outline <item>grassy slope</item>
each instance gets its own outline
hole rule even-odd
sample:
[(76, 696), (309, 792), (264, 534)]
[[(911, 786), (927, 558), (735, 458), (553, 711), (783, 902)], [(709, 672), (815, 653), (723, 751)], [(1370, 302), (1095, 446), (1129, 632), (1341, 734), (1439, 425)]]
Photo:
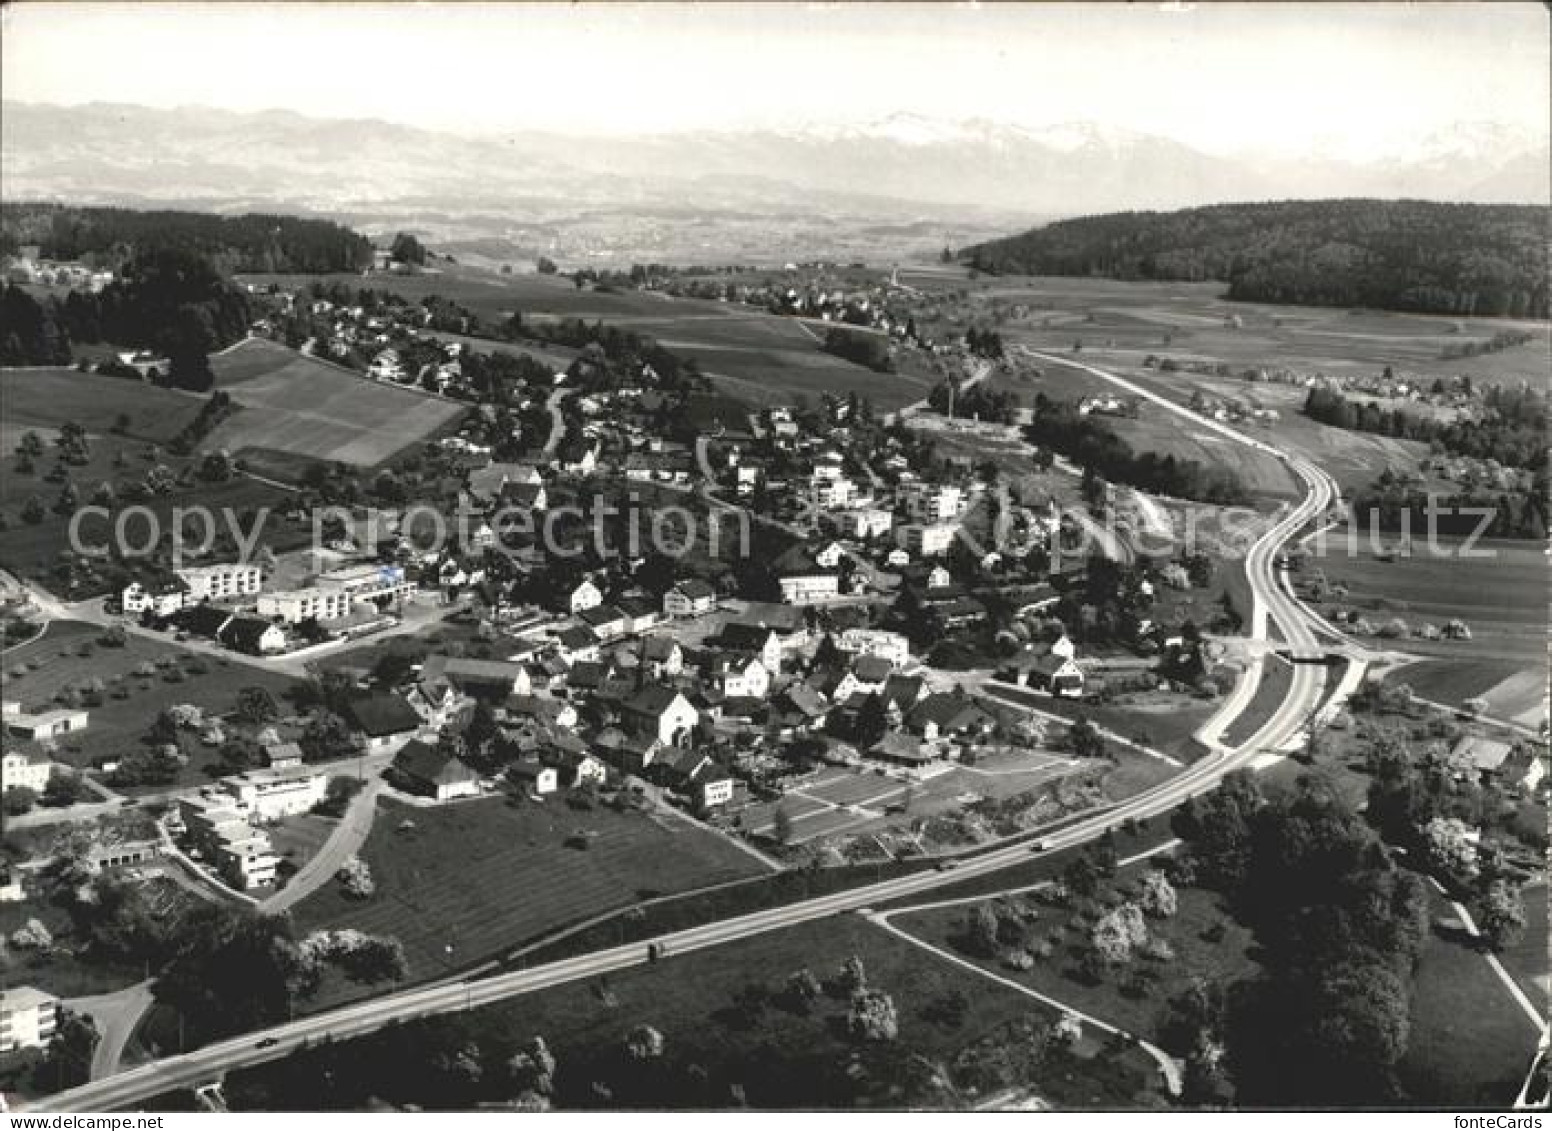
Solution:
[[(553, 797), (546, 802), (511, 805), (496, 798), (418, 809), (385, 800), (363, 852), (377, 885), (377, 894), (363, 904), (352, 901), (330, 885), (294, 909), (299, 929), (348, 926), (398, 936), (405, 945), (413, 977), (420, 980), (463, 967), (575, 921), (656, 895), (734, 879), (759, 872), (758, 864), (732, 845), (687, 823), (635, 813), (620, 814), (601, 806), (582, 813)], [(594, 832), (589, 850), (567, 847), (564, 843), (578, 829)]]

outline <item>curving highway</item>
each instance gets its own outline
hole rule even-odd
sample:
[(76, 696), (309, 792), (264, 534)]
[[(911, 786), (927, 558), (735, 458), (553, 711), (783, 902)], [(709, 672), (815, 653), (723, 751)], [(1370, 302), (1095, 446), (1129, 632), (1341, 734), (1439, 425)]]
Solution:
[[(1321, 699), (1326, 673), (1321, 665), (1296, 664), (1287, 698), (1255, 734), (1235, 747), (1222, 742), (1223, 731), (1251, 702), (1260, 679), (1262, 661), (1256, 658), (1201, 734), (1212, 753), (1166, 782), (1045, 838), (1032, 848), (1028, 843), (995, 850), (946, 872), (927, 871), (664, 935), (651, 940), (664, 954), (677, 955), (910, 896), (1093, 840), (1128, 820), (1164, 814), (1188, 798), (1211, 790), (1225, 774), (1298, 740), (1307, 717)], [(308, 1042), (348, 1039), (398, 1021), (470, 1009), (575, 980), (596, 977), (648, 962), (646, 940), (491, 977), (407, 990), (214, 1044), (187, 1054), (154, 1061), (34, 1102), (28, 1111), (107, 1111), (131, 1107), (164, 1091), (207, 1083), (228, 1071), (283, 1057)], [(1319, 468), (1190, 411), (1112, 374), (1085, 365), (1077, 367), (1127, 388), (1206, 427), (1281, 458), (1308, 489), (1302, 501), (1273, 524), (1250, 549), (1245, 564), (1254, 597), (1250, 635), (1265, 641), (1273, 624), (1287, 645), (1314, 648), (1318, 640), (1308, 614), (1279, 583), (1274, 562), (1282, 546), (1336, 499), (1335, 483)]]

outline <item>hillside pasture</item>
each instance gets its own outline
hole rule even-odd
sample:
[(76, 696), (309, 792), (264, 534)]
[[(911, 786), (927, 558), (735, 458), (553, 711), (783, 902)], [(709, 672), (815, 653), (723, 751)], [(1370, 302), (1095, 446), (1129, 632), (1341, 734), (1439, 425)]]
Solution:
[[(377, 895), (364, 902), (350, 900), (332, 884), (301, 903), (293, 911), (301, 930), (347, 927), (397, 936), (405, 946), (413, 979), (427, 979), (496, 955), (565, 925), (654, 896), (759, 874), (761, 866), (729, 842), (677, 816), (615, 811), (600, 804), (587, 811), (573, 810), (558, 796), (541, 803), (514, 803), (493, 797), (434, 807), (413, 807), (388, 800), (380, 804), (374, 828), (361, 854), (377, 883)], [(568, 843), (580, 835), (587, 847)]]
[(204, 445), (240, 454), (244, 449), (257, 448), (367, 467), (378, 466), (406, 447), (427, 437), (462, 415), (465, 405), (373, 382), (257, 338), (211, 361), (219, 382), (245, 410), (215, 429)]
[(5, 454), (9, 455), (21, 433), (28, 429), (56, 431), (64, 423), (73, 421), (92, 434), (108, 434), (123, 415), (129, 418), (124, 433), (127, 438), (162, 443), (173, 438), (196, 417), (208, 398), (129, 379), (80, 372), (69, 368), (0, 370), (0, 403), (3, 407)]
[[(1461, 544), (1440, 541), (1438, 553), (1430, 553), (1421, 531), (1414, 536), (1411, 556), (1379, 561), (1363, 535), (1350, 550), (1346, 527), (1331, 532), (1323, 553), (1317, 553), (1305, 570), (1322, 570), (1328, 582), (1348, 587), (1348, 597), (1320, 602), (1322, 609), (1352, 608), (1377, 624), (1398, 616), (1412, 625), (1426, 622), (1441, 625), (1455, 616), (1464, 620), (1473, 634), (1471, 641), (1396, 640), (1392, 646), (1409, 653), (1478, 665), (1488, 661), (1513, 661), (1524, 667), (1545, 665), (1549, 578), (1542, 545), (1525, 541), (1481, 540), (1473, 550), (1487, 557), (1460, 557)], [(1507, 670), (1495, 667), (1493, 685), (1509, 677)], [(1395, 534), (1382, 538), (1384, 544), (1394, 545)]]

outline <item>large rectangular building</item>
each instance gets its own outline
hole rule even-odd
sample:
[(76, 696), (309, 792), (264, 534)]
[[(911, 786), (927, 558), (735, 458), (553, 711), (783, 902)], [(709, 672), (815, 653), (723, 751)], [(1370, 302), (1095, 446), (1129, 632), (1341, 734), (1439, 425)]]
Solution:
[(332, 570), (319, 575), (315, 580), (316, 587), (344, 592), (354, 601), (376, 601), (384, 599), (402, 599), (413, 594), (417, 588), (414, 582), (407, 579), (403, 567), (385, 563), (365, 563)]
[(257, 566), (238, 562), (181, 569), (174, 571), (189, 589), (184, 604), (194, 604), (209, 600), (222, 600), (258, 594), (262, 587), (262, 570)]
[(239, 805), (248, 809), (253, 819), (272, 820), (308, 811), (325, 797), (327, 784), (325, 775), (314, 768), (305, 766), (257, 769), (222, 779), (220, 785)]
[(344, 589), (316, 587), (262, 594), (258, 597), (257, 610), (261, 617), (278, 618), (289, 624), (297, 624), (307, 620), (328, 621), (342, 619), (350, 614), (353, 603), (352, 595)]

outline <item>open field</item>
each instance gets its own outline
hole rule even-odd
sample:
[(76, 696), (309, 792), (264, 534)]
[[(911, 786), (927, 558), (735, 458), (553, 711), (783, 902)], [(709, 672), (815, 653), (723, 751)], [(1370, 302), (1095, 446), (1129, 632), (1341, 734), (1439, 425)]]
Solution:
[(358, 378), (267, 341), (254, 339), (211, 361), (219, 382), (245, 410), (221, 425), (207, 438), (205, 446), (239, 453), (246, 448), (259, 448), (368, 467), (382, 463), (407, 446), (417, 442), (461, 416), (467, 406)]
[[(1055, 1019), (1055, 1011), (961, 967), (934, 958), (857, 917), (846, 916), (798, 926), (620, 972), (603, 981), (568, 984), (432, 1023), (438, 1032), (446, 1025), (500, 1060), (539, 1034), (557, 1056), (560, 1107), (575, 1105), (632, 1028), (647, 1023), (664, 1035), (665, 1061), (680, 1067), (693, 1062), (706, 1070), (713, 1106), (730, 1081), (739, 1081), (752, 1108), (907, 1107), (911, 1101), (967, 1106), (1022, 1081), (999, 1078), (999, 1058), (989, 1048), (1003, 1043), (1005, 1027), (1028, 1022), (1041, 1029)], [(1026, 1065), (1026, 1054), (1014, 1053), (1009, 1062), (1031, 1077), (1036, 1092), (1061, 1108), (1132, 1106), (1151, 1075), (1149, 1062), (1134, 1051), (1102, 1051), (1101, 1041), (1086, 1036), (1074, 1054)], [(869, 984), (890, 994), (898, 1012), (899, 1038), (869, 1051), (844, 1037), (845, 997), (824, 993), (806, 1010), (773, 999), (746, 1009), (734, 1001), (753, 986), (777, 996), (790, 973), (805, 968), (827, 983), (850, 955), (861, 958)], [(227, 1086), (234, 1108), (284, 1108), (297, 1102), (283, 1063), (232, 1075)], [(900, 1092), (906, 1056), (946, 1065), (955, 1086), (948, 1095)]]
[[(657, 895), (760, 873), (757, 862), (728, 842), (677, 817), (617, 812), (602, 805), (580, 812), (554, 796), (543, 803), (510, 804), (496, 797), (425, 808), (381, 801), (373, 831), (362, 852), (377, 885), (377, 894), (366, 902), (354, 902), (330, 885), (293, 909), (300, 930), (347, 926), (401, 938), (415, 979), (426, 979), (458, 969), (564, 925)], [(568, 847), (565, 842), (581, 831), (588, 833), (589, 848)]]
[[(1476, 663), (1504, 660), (1519, 661), (1523, 667), (1545, 666), (1549, 575), (1543, 545), (1529, 541), (1481, 540), (1473, 549), (1473, 557), (1461, 557), (1459, 544), (1439, 540), (1439, 552), (1431, 554), (1420, 531), (1414, 537), (1411, 555), (1386, 562), (1376, 559), (1366, 536), (1354, 535), (1356, 545), (1351, 553), (1346, 529), (1331, 531), (1324, 553), (1317, 553), (1304, 568), (1307, 574), (1322, 570), (1329, 583), (1348, 586), (1348, 598), (1318, 602), (1323, 612), (1339, 608), (1355, 609), (1377, 626), (1396, 616), (1410, 624), (1429, 623), (1440, 625), (1455, 617), (1463, 619), (1473, 633), (1470, 641), (1395, 640), (1390, 646), (1415, 655)], [(1394, 544), (1393, 535), (1381, 539), (1387, 547)], [(1510, 674), (1505, 670), (1494, 683)]]
[(945, 765), (920, 782), (910, 782), (878, 772), (826, 769), (818, 777), (789, 791), (781, 801), (751, 807), (743, 816), (742, 826), (753, 833), (769, 835), (774, 827), (776, 809), (785, 809), (793, 821), (792, 843), (798, 844), (835, 835), (862, 835), (935, 814), (958, 811), (969, 797), (1003, 800), (1047, 785), (1072, 772), (1076, 764), (1058, 753), (1014, 751), (979, 758), (975, 766)]
[(130, 439), (162, 443), (172, 438), (197, 416), (208, 397), (122, 378), (84, 373), (67, 368), (40, 370), (0, 370), (0, 401), (4, 406), (4, 445), (7, 458), (14, 448), (13, 429), (18, 435), (29, 428), (52, 432), (68, 420), (79, 424), (89, 433), (106, 437), (122, 413), (129, 419), (123, 434)]
[[(109, 648), (96, 643), (103, 631), (97, 626), (75, 621), (52, 621), (45, 635), (7, 653), (4, 660), (6, 695), (31, 711), (48, 707), (62, 688), (98, 679), (105, 685), (102, 706), (89, 708), (89, 728), (60, 742), (54, 758), (79, 767), (89, 766), (93, 758), (123, 754), (136, 746), (164, 707), (189, 702), (217, 714), (231, 710), (241, 689), (263, 685), (277, 698), (296, 681), (234, 660), (212, 658), (132, 633), (123, 648)], [(176, 785), (208, 782), (205, 765), (215, 766), (215, 751), (195, 746), (204, 755), (192, 757)]]
[[(1466, 373), (1477, 379), (1515, 383), (1525, 380), (1544, 387), (1547, 382), (1548, 325), (1543, 323), (1334, 308), (1228, 302), (1223, 283), (1129, 282), (1099, 279), (1010, 277), (911, 282), (925, 290), (964, 291), (980, 299), (1029, 306), (1027, 317), (1008, 320), (1001, 329), (1005, 338), (1050, 351), (1069, 350), (1079, 341), (1093, 364), (1139, 365), (1146, 354), (1226, 362), (1235, 368), (1285, 366), (1337, 374), (1374, 373), (1387, 365), (1428, 378)], [(1478, 358), (1441, 358), (1445, 348), (1487, 338), (1511, 326), (1536, 335), (1528, 344)]]
[[(1149, 974), (1146, 993), (1128, 992), (1119, 973), (1093, 983), (1080, 972), (1079, 964), (1086, 948), (1090, 921), (1071, 908), (1049, 907), (1030, 894), (991, 901), (1036, 913), (1027, 928), (1031, 941), (1048, 940), (1054, 953), (1027, 972), (1013, 971), (966, 949), (964, 937), (969, 904), (896, 916), (894, 923), (912, 934), (1091, 1015), (1160, 1044), (1166, 1003), (1198, 978), (1223, 985), (1255, 974), (1259, 968), (1254, 956), (1255, 944), (1250, 930), (1232, 919), (1218, 894), (1201, 888), (1181, 887), (1177, 888), (1178, 910), (1173, 918), (1148, 920), (1150, 938), (1167, 941), (1175, 955), (1167, 964), (1142, 960), (1139, 966)], [(1141, 863), (1121, 869), (1116, 881), (1121, 889), (1135, 883), (1148, 868)], [(1224, 932), (1220, 941), (1208, 941), (1217, 931)]]
[(989, 694), (1025, 705), (1037, 710), (1071, 719), (1084, 718), (1099, 726), (1188, 763), (1197, 760), (1205, 752), (1193, 735), (1220, 707), (1216, 701), (1191, 699), (1175, 693), (1161, 694), (1153, 693), (1121, 696), (1119, 701), (1100, 703), (1087, 700), (1073, 700), (997, 683), (983, 688)]
[(1406, 684), (1420, 697), (1455, 707), (1467, 698), (1485, 698), (1488, 715), (1533, 727), (1547, 714), (1547, 677), (1545, 667), (1524, 667), (1522, 661), (1501, 659), (1475, 660), (1463, 657), (1456, 659), (1426, 659), (1394, 669), (1384, 677), (1387, 684)]
[[(1424, 947), (1416, 978), (1408, 1050), (1399, 1067), (1401, 1082), (1415, 1102), (1450, 1107), (1489, 1106), (1506, 1107), (1517, 1093), (1534, 1054), (1538, 1033), (1463, 931), (1435, 926)], [(1430, 909), (1436, 918), (1454, 919), (1445, 902), (1435, 894)]]

